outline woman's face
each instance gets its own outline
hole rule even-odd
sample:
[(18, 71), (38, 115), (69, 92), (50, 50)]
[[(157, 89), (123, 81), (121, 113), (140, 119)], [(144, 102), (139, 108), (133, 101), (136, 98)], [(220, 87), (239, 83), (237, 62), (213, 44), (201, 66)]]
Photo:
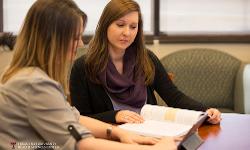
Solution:
[(133, 42), (137, 34), (138, 30), (138, 26), (139, 16), (137, 11), (133, 11), (122, 17), (116, 20), (111, 24), (109, 26), (107, 30), (107, 33), (109, 50), (122, 51), (123, 51), (130, 46)]
[(83, 32), (83, 21), (81, 18), (81, 21), (80, 28), (78, 32), (77, 37), (75, 37), (75, 38), (71, 40), (71, 42), (69, 46), (69, 52), (68, 50), (69, 54), (68, 55), (70, 60), (73, 60), (75, 58), (77, 47), (82, 46), (83, 46), (82, 36)]

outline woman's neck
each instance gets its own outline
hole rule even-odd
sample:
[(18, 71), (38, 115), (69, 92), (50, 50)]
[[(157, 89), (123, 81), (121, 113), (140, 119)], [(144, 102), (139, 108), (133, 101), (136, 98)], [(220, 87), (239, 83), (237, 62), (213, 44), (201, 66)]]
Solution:
[(117, 50), (109, 49), (109, 52), (111, 59), (117, 70), (120, 74), (123, 74), (123, 59), (125, 52), (125, 50)]
[(123, 61), (124, 53), (125, 55), (125, 50), (121, 50), (109, 49), (109, 53), (112, 61), (113, 63)]

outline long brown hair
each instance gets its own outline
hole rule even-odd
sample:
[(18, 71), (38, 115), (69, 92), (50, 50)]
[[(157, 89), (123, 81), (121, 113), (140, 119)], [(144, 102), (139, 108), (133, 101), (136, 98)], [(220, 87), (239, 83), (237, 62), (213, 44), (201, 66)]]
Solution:
[(109, 58), (108, 47), (107, 29), (114, 21), (122, 17), (131, 12), (136, 11), (138, 12), (139, 16), (138, 28), (138, 32), (134, 41), (129, 47), (131, 47), (135, 49), (136, 54), (135, 77), (139, 76), (141, 72), (145, 75), (145, 84), (147, 85), (153, 82), (154, 76), (154, 66), (148, 55), (147, 51), (144, 45), (143, 26), (141, 11), (139, 5), (135, 1), (131, 0), (111, 0), (106, 6), (103, 11), (97, 26), (96, 31), (94, 36), (90, 41), (85, 63), (86, 65), (86, 74), (90, 80), (96, 83), (101, 83), (96, 76), (105, 69)]
[[(84, 19), (83, 13), (78, 7), (72, 0), (37, 0), (32, 6), (29, 10), (26, 16), (24, 23), (16, 41), (13, 58), (10, 64), (10, 66), (4, 74), (1, 81), (3, 83), (7, 82), (17, 71), (25, 67), (38, 67), (48, 74), (48, 76), (62, 84), (64, 88), (65, 92), (68, 92), (68, 85), (67, 76), (70, 62), (66, 61), (68, 52), (72, 41), (74, 40), (79, 33), (81, 17)], [(85, 20), (82, 21), (85, 23)]]

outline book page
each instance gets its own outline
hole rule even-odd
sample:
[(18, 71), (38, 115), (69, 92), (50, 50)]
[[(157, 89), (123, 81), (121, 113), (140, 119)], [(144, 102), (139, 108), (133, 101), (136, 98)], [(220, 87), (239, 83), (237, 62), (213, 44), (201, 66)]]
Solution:
[(193, 125), (194, 124), (198, 121), (200, 117), (204, 112), (191, 110), (168, 107), (163, 106), (151, 105), (146, 104), (143, 107), (140, 114), (142, 115), (145, 121), (144, 122), (140, 124), (136, 124), (128, 123), (121, 125), (119, 127), (136, 133), (142, 135), (146, 136), (159, 137), (167, 136), (176, 137), (184, 135), (190, 130)]
[(162, 121), (174, 122), (182, 124), (193, 125), (199, 118), (204, 112), (191, 110), (174, 108), (170, 107), (161, 106), (153, 105), (149, 105), (147, 104), (143, 106), (143, 107), (140, 114), (142, 115), (145, 120), (149, 120)]
[(166, 121), (162, 122), (162, 121), (149, 120), (145, 120), (144, 123), (140, 124), (136, 124), (128, 123), (121, 125), (118, 126), (121, 128), (136, 133), (140, 135), (149, 136), (159, 138), (166, 136), (176, 137), (184, 135), (188, 132), (191, 127), (190, 125), (180, 124)]

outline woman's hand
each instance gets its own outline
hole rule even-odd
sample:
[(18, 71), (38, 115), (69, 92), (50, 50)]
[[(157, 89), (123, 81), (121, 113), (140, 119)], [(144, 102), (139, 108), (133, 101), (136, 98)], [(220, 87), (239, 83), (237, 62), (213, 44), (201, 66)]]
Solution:
[(144, 122), (144, 120), (142, 116), (141, 116), (137, 113), (132, 111), (126, 110), (119, 110), (121, 111), (117, 112), (116, 117), (115, 115), (116, 123), (140, 123)]
[(177, 150), (177, 146), (175, 142), (175, 139), (170, 137), (164, 137), (166, 138), (162, 138), (158, 143), (153, 146), (152, 150), (154, 149), (157, 150)]
[(119, 139), (120, 142), (124, 143), (135, 144), (152, 145), (156, 144), (159, 140), (159, 139), (151, 137), (140, 136), (140, 135), (132, 133), (132, 132), (122, 129), (118, 127), (113, 127), (112, 133), (115, 134), (112, 136), (114, 136), (118, 139)]
[(221, 113), (218, 109), (212, 108), (209, 109), (205, 112), (207, 112), (209, 117), (208, 122), (213, 123), (211, 124), (216, 124), (220, 123), (221, 119), (222, 121), (221, 117)]

